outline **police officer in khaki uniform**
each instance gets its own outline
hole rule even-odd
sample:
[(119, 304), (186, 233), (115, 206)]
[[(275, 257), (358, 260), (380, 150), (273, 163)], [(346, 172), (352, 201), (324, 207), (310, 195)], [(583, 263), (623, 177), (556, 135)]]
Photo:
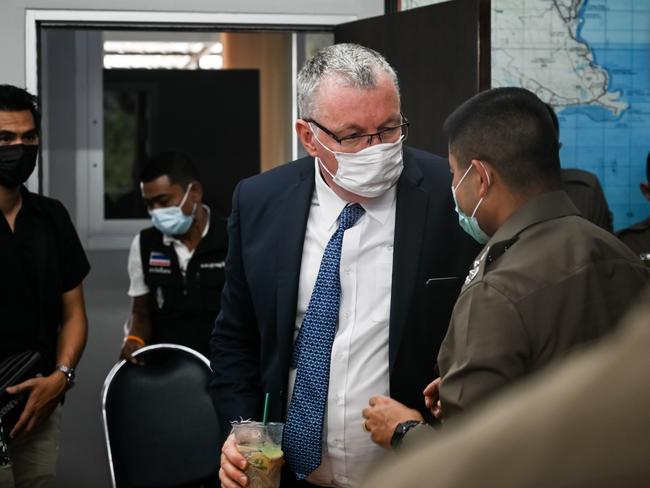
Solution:
[[(461, 227), (484, 246), (471, 268), (453, 312), (449, 329), (437, 357), (441, 379), (433, 382), (425, 389), (426, 403), (437, 417), (449, 417), (475, 405), (504, 387), (544, 367), (578, 345), (596, 340), (611, 330), (650, 279), (650, 272), (630, 250), (613, 235), (583, 218), (561, 187), (557, 137), (545, 106), (533, 93), (519, 88), (499, 88), (480, 93), (460, 106), (447, 120), (445, 127), (449, 137), (450, 161), (454, 196)], [(373, 397), (363, 413), (365, 426), (376, 442), (384, 446), (397, 445), (408, 429), (423, 420), (419, 414), (386, 397)]]
[[(630, 227), (618, 232), (618, 236), (624, 242), (650, 267), (650, 216), (648, 218), (635, 224)], [(640, 183), (640, 191), (645, 198), (650, 201), (650, 151), (647, 156), (646, 165), (646, 173), (647, 181)]]
[(650, 487), (650, 375), (646, 374), (650, 367), (650, 329), (647, 324), (650, 313), (650, 288), (643, 296), (642, 302), (627, 315), (617, 331), (595, 346), (579, 352), (490, 402), (456, 425), (446, 426), (443, 433), (433, 443), (423, 428), (420, 435), (410, 434), (399, 460), (385, 464), (366, 481), (365, 488), (379, 488), (400, 486), (447, 488), (482, 487), (516, 488), (525, 487), (561, 487), (583, 488)]

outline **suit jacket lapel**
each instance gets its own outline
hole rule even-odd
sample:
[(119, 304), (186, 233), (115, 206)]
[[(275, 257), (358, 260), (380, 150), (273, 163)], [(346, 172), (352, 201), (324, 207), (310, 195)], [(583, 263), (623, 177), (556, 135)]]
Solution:
[(419, 169), (405, 151), (404, 156), (404, 170), (397, 186), (396, 211), (391, 301), (389, 343), (389, 365), (391, 372), (395, 362), (400, 343), (405, 322), (407, 318), (418, 273), (418, 264), (420, 260), (423, 230), (426, 224), (429, 195), (420, 186), (423, 177)]
[(277, 248), (278, 269), (277, 280), (277, 327), (279, 351), (279, 357), (288, 358), (290, 348), (292, 344), (298, 293), (300, 270), (305, 233), (314, 189), (314, 164), (313, 159), (309, 158), (302, 167), (296, 179), (290, 183), (283, 199), (279, 202), (277, 218), (278, 223), (276, 244)]

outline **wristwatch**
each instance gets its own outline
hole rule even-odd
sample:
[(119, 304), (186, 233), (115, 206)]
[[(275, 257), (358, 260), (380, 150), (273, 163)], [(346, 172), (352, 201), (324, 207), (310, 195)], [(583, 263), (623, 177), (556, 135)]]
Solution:
[(69, 387), (70, 387), (74, 386), (75, 382), (75, 372), (74, 368), (65, 365), (60, 364), (56, 365), (55, 370), (60, 371), (65, 375), (66, 381)]
[(390, 442), (391, 448), (396, 449), (401, 445), (403, 439), (407, 432), (416, 426), (425, 423), (420, 421), (414, 420), (408, 420), (397, 425), (394, 432)]

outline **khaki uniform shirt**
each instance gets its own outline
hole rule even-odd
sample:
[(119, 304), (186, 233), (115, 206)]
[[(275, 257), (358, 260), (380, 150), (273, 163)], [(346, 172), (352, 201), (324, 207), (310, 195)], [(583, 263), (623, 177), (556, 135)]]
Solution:
[(399, 460), (391, 459), (373, 471), (363, 488), (405, 487), (448, 488), (483, 487), (516, 488), (568, 487), (579, 488), (650, 487), (650, 337), (650, 289), (644, 295), (642, 304), (627, 315), (617, 331), (595, 346), (579, 352), (499, 396), (454, 425), (447, 426), (433, 439), (432, 429), (421, 427), (422, 435), (409, 446), (402, 446)]
[(612, 214), (610, 210), (601, 185), (596, 175), (590, 172), (581, 169), (567, 168), (561, 170), (562, 187), (578, 210), (582, 216), (600, 227), (612, 232), (613, 230)]
[(445, 416), (452, 415), (490, 395), (504, 386), (541, 368), (577, 345), (594, 340), (611, 330), (650, 280), (650, 270), (616, 237), (579, 216), (577, 210), (563, 191), (545, 193), (534, 198), (513, 214), (496, 232), (479, 255), (468, 275), (453, 312), (449, 329), (439, 352), (438, 363), (442, 380), (440, 395)]

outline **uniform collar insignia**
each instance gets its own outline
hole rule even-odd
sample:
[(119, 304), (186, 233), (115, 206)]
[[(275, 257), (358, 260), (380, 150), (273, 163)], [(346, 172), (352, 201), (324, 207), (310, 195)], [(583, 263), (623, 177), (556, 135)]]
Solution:
[(464, 283), (465, 287), (476, 277), (479, 271), (481, 263), (487, 255), (490, 249), (488, 246), (483, 253), (474, 262), (471, 269), (470, 269)]

